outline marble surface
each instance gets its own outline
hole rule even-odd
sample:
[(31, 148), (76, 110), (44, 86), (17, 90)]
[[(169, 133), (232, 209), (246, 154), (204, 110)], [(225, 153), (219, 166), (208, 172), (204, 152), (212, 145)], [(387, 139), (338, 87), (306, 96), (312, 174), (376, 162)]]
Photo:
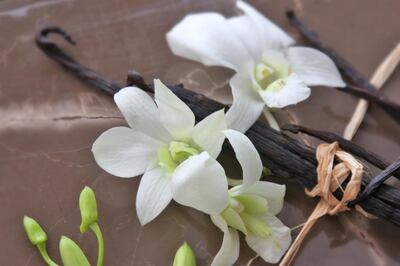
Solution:
[[(2, 213), (0, 217), (0, 265), (44, 265), (37, 251), (29, 244), (22, 227), (22, 217), (26, 214), (37, 219), (49, 233), (49, 252), (59, 262), (58, 242), (62, 234), (75, 239), (94, 263), (97, 253), (96, 241), (92, 234), (79, 234), (80, 215), (77, 206), (79, 193), (85, 185), (91, 186), (96, 192), (106, 248), (105, 265), (170, 265), (176, 249), (185, 241), (191, 244), (198, 258), (198, 265), (209, 265), (222, 242), (222, 233), (214, 227), (207, 216), (190, 209), (171, 204), (159, 218), (144, 227), (140, 226), (135, 213), (135, 195), (140, 178), (124, 179), (112, 177), (97, 166), (90, 151), (92, 143), (100, 133), (111, 127), (126, 124), (109, 96), (95, 91), (69, 75), (36, 48), (33, 41), (35, 29), (43, 24), (56, 24), (66, 29), (79, 42), (77, 47), (62, 44), (65, 49), (89, 66), (123, 83), (128, 69), (135, 69), (148, 79), (159, 78), (168, 83), (183, 82), (187, 87), (225, 102), (230, 99), (228, 83), (231, 72), (217, 67), (208, 67), (173, 56), (167, 46), (164, 34), (188, 12), (217, 11), (229, 16), (235, 14), (234, 1), (230, 0), (51, 0), (34, 1), (24, 0), (1, 0), (0, 6), (0, 201)], [(398, 22), (399, 0), (291, 0), (254, 0), (250, 2), (300, 41), (298, 33), (286, 22), (284, 9), (293, 8), (318, 32), (323, 40), (331, 45), (365, 75), (370, 76), (383, 58), (400, 40), (400, 29)], [(347, 213), (336, 217), (326, 217), (319, 221), (305, 241), (293, 265), (399, 265), (400, 228), (381, 220), (368, 220), (355, 213)], [(279, 113), (283, 120), (290, 114), (303, 125), (341, 133), (358, 99), (328, 88), (313, 88), (311, 99)], [(372, 106), (361, 129), (355, 138), (356, 142), (390, 160), (396, 159), (400, 153), (400, 127), (381, 110)], [(284, 211), (279, 216), (289, 227), (303, 223), (317, 201), (306, 197), (298, 184), (289, 183)], [(394, 101), (400, 102), (400, 70), (397, 69), (382, 90)], [(241, 255), (236, 265), (245, 265), (255, 254), (242, 242)], [(228, 154), (223, 160), (232, 166), (232, 175), (241, 173)], [(251, 265), (266, 265), (260, 258)], [(277, 183), (286, 181), (276, 178)], [(377, 169), (370, 169), (373, 175)]]

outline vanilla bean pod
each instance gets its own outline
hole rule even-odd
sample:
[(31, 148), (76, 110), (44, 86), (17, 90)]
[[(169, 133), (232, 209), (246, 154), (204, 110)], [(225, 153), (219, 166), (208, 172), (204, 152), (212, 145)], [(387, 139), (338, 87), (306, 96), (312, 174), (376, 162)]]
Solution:
[(386, 180), (396, 171), (400, 168), (400, 159), (399, 159), (395, 161), (383, 171), (378, 175), (372, 179), (357, 198), (353, 200), (348, 202), (348, 206), (351, 207), (355, 205), (369, 197), (378, 190), (381, 185)]
[[(325, 142), (332, 142), (337, 141), (342, 149), (347, 151), (360, 158), (383, 170), (389, 166), (388, 162), (382, 159), (377, 155), (367, 150), (353, 142), (346, 139), (334, 133), (326, 131), (323, 131), (307, 128), (303, 126), (291, 124), (286, 124), (280, 128), (283, 130), (291, 132), (296, 134), (299, 133), (304, 133), (311, 136), (319, 139)], [(393, 175), (399, 179), (400, 179), (400, 171), (394, 171)]]
[(292, 10), (286, 11), (286, 14), (288, 19), (311, 44), (329, 56), (335, 63), (343, 75), (357, 86), (348, 86), (344, 88), (336, 88), (336, 89), (365, 99), (379, 106), (390, 115), (398, 122), (400, 122), (400, 105), (393, 102), (385, 98), (382, 93), (377, 90), (372, 84), (357, 71), (347, 61), (331, 48), (326, 45), (321, 41), (316, 33), (306, 26), (304, 22), (300, 20)]
[[(315, 150), (293, 139), (286, 135), (269, 128), (259, 123), (255, 123), (246, 133), (259, 151), (264, 164), (268, 166), (275, 175), (285, 177), (299, 182), (307, 188), (312, 188), (316, 183), (316, 170), (317, 162), (315, 158)], [(89, 84), (96, 89), (112, 94), (116, 93), (122, 86), (115, 82), (81, 65), (75, 60), (66, 54), (47, 38), (48, 33), (54, 33), (67, 35), (56, 27), (51, 27), (50, 31), (45, 28), (37, 33), (36, 41), (40, 49), (48, 56), (60, 64), (71, 73)], [(383, 184), (375, 194), (361, 202), (360, 205), (368, 212), (376, 216), (380, 217), (400, 226), (400, 209), (390, 204), (391, 200), (387, 200), (386, 195), (397, 198), (400, 203), (400, 191), (387, 185)], [(228, 107), (220, 103), (195, 92), (185, 89), (181, 85), (169, 86), (172, 91), (188, 105), (194, 113), (197, 120), (201, 120), (213, 112)], [(139, 75), (131, 73), (130, 83), (146, 91), (152, 92), (152, 85), (147, 85)], [(335, 195), (342, 196), (342, 191), (336, 190)]]
[(35, 41), (37, 45), (46, 55), (60, 64), (68, 71), (76, 75), (81, 79), (85, 81), (94, 87), (102, 87), (104, 91), (112, 94), (119, 90), (123, 86), (119, 84), (112, 80), (108, 79), (94, 71), (82, 65), (75, 60), (64, 52), (54, 43), (48, 38), (49, 34), (57, 34), (61, 36), (64, 40), (70, 44), (74, 45), (76, 44), (69, 34), (66, 33), (62, 28), (54, 26), (40, 28), (35, 37)]

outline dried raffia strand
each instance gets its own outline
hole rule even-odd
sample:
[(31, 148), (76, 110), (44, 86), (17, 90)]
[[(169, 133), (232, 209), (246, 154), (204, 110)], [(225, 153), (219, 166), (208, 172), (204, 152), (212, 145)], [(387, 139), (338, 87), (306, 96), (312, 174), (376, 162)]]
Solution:
[[(372, 85), (373, 85), (379, 90), (386, 81), (390, 76), (398, 64), (400, 60), (400, 42), (391, 52), (383, 61), (376, 70), (372, 77), (370, 81)], [(353, 138), (357, 131), (363, 120), (369, 105), (368, 101), (364, 100), (365, 99), (360, 99), (350, 120), (345, 129), (343, 136), (345, 139), (350, 140)]]
[[(320, 196), (320, 200), (316, 207), (307, 220), (304, 226), (281, 261), (280, 266), (287, 266), (291, 263), (299, 249), (302, 242), (317, 220), (327, 214), (331, 215), (335, 215), (341, 212), (351, 210), (346, 206), (346, 202), (357, 197), (360, 190), (363, 171), (363, 165), (359, 162), (349, 153), (339, 150), (339, 146), (337, 142), (330, 144), (324, 143), (319, 145), (316, 152), (318, 164), (317, 170), (318, 176), (318, 184), (310, 191), (306, 190), (306, 194), (311, 197)], [(346, 180), (350, 173), (351, 175), (350, 180), (344, 190), (343, 197), (339, 201), (332, 193), (340, 187), (342, 183)], [(340, 162), (334, 166), (335, 157)]]

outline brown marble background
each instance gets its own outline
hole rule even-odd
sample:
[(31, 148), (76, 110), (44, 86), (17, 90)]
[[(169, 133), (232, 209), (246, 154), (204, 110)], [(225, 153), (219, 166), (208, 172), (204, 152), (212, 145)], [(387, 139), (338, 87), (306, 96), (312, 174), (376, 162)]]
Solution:
[[(152, 0), (148, 1), (98, 0), (44, 0), (40, 1), (18, 0), (1, 0), (0, 5), (0, 257), (0, 265), (44, 265), (37, 251), (28, 242), (21, 226), (23, 214), (37, 218), (49, 234), (49, 252), (59, 262), (58, 241), (63, 233), (78, 242), (94, 263), (97, 252), (95, 237), (90, 234), (80, 235), (79, 230), (80, 217), (77, 206), (78, 196), (84, 185), (90, 185), (97, 194), (100, 216), (106, 247), (105, 265), (170, 265), (176, 248), (184, 241), (188, 241), (195, 250), (200, 265), (208, 265), (220, 246), (222, 235), (211, 223), (207, 216), (195, 211), (172, 204), (156, 221), (144, 227), (139, 226), (134, 207), (138, 178), (121, 179), (108, 175), (95, 164), (90, 149), (92, 143), (101, 132), (113, 126), (126, 124), (109, 96), (95, 91), (70, 76), (43, 55), (33, 44), (33, 35), (37, 26), (48, 23), (63, 26), (78, 42), (78, 48), (63, 46), (72, 54), (91, 67), (119, 81), (124, 81), (127, 70), (134, 68), (150, 79), (158, 77), (167, 82), (184, 82), (188, 87), (224, 101), (229, 98), (227, 83), (231, 72), (208, 67), (173, 56), (166, 45), (164, 34), (188, 12), (217, 11), (229, 15), (234, 14), (234, 0)], [(399, 15), (400, 4), (399, 0), (292, 0), (255, 0), (250, 2), (298, 39), (298, 33), (288, 25), (283, 13), (286, 8), (293, 8), (330, 44), (367, 76), (371, 75), (378, 64), (400, 39)], [(368, 221), (356, 214), (348, 213), (337, 217), (326, 217), (312, 230), (294, 264), (299, 265), (399, 265), (400, 229), (382, 220)], [(314, 88), (312, 97), (307, 101), (289, 109), (303, 125), (341, 133), (356, 102), (355, 98), (327, 88)], [(397, 158), (400, 153), (400, 128), (380, 110), (372, 107), (355, 141), (389, 160)], [(300, 186), (289, 183), (286, 204), (280, 218), (290, 226), (302, 223), (311, 211), (317, 200), (305, 197)], [(382, 90), (395, 101), (400, 102), (400, 73), (398, 68)], [(255, 254), (243, 244), (237, 265), (245, 265)], [(258, 259), (251, 265), (266, 265)], [(232, 158), (228, 156), (224, 159), (232, 166)], [(234, 167), (233, 174), (241, 171)]]

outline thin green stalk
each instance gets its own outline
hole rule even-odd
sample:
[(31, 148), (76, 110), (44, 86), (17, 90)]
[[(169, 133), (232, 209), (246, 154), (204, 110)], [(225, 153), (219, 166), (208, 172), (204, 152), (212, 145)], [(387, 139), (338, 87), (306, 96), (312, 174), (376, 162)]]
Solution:
[(41, 243), (36, 245), (42, 257), (46, 263), (50, 266), (58, 266), (50, 257), (48, 253), (46, 248), (45, 243)]
[(265, 107), (263, 111), (263, 113), (267, 121), (271, 128), (276, 129), (274, 130), (280, 131), (280, 129), (279, 125), (277, 121), (271, 112), (268, 107)]
[(233, 187), (234, 186), (242, 185), (243, 181), (238, 179), (233, 179), (228, 177), (227, 179), (228, 183), (228, 185)]
[(94, 232), (97, 238), (98, 246), (98, 255), (97, 266), (103, 266), (104, 264), (104, 245), (103, 236), (99, 226), (98, 227), (98, 223), (97, 222), (90, 225), (90, 229)]

